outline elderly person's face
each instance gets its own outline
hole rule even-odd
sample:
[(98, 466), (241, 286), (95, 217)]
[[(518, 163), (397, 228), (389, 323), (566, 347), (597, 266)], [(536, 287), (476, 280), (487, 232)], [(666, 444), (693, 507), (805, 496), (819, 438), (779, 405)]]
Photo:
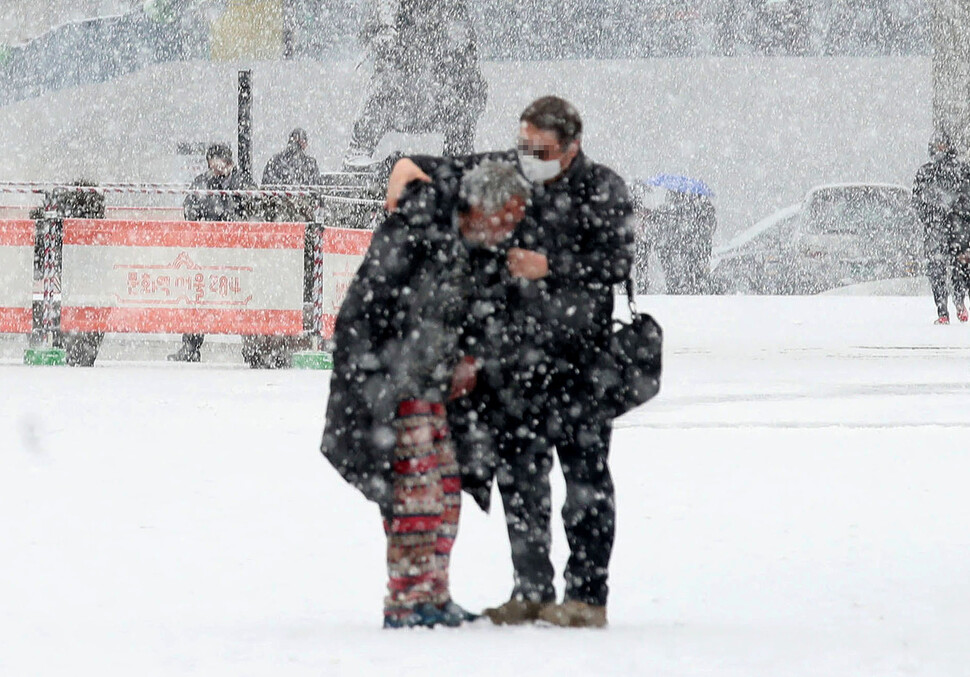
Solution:
[(459, 227), (462, 234), (468, 241), (480, 246), (493, 247), (505, 240), (514, 230), (525, 214), (526, 203), (521, 197), (513, 197), (499, 210), (491, 214), (485, 214), (480, 207), (471, 207), (468, 212), (461, 215), (459, 219)]

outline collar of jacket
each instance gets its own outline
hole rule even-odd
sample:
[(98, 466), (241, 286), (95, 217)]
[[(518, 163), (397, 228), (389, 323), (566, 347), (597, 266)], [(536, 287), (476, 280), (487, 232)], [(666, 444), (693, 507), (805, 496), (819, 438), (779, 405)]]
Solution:
[(589, 162), (581, 147), (572, 162), (563, 175), (549, 186), (555, 186), (561, 184), (570, 184), (584, 176), (588, 168)]

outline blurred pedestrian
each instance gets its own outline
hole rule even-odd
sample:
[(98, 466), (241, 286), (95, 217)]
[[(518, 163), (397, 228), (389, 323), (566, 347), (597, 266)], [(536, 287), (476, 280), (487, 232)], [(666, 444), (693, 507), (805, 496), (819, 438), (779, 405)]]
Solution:
[(654, 237), (653, 248), (656, 252), (664, 272), (667, 294), (704, 294), (710, 291), (710, 266), (716, 222), (715, 209), (709, 198), (696, 192), (668, 190), (666, 202), (646, 216), (648, 225), (645, 230), (648, 235)]
[(951, 245), (954, 208), (960, 197), (970, 189), (970, 165), (959, 159), (950, 137), (945, 133), (937, 133), (929, 144), (930, 161), (920, 167), (916, 174), (913, 190), (913, 206), (923, 226), (926, 268), (937, 313), (935, 324), (949, 324), (948, 291), (948, 276), (952, 284), (954, 300), (958, 318), (962, 322), (968, 321), (968, 312), (966, 304), (967, 285), (962, 276), (953, 274), (955, 261)]
[[(266, 190), (284, 191), (290, 187), (311, 187), (321, 185), (321, 176), (316, 159), (307, 153), (310, 138), (303, 128), (296, 128), (291, 131), (285, 148), (273, 156), (264, 168), (261, 187)], [(315, 195), (286, 196), (272, 193), (262, 199), (264, 219), (268, 222), (315, 222), (319, 197)], [(257, 367), (280, 368), (290, 366), (298, 340), (292, 337), (276, 336), (260, 336), (246, 340), (252, 344), (250, 364)], [(304, 304), (312, 300), (312, 273), (314, 250), (313, 233), (311, 227), (304, 230), (304, 257), (303, 298)]]
[[(309, 141), (307, 132), (301, 128), (295, 128), (290, 134), (285, 148), (272, 157), (265, 167), (262, 177), (262, 186), (266, 188), (276, 186), (315, 186), (321, 184), (321, 176), (316, 159), (307, 153)], [(300, 213), (306, 218), (300, 220), (312, 220), (313, 216), (312, 209), (308, 213), (304, 207)]]

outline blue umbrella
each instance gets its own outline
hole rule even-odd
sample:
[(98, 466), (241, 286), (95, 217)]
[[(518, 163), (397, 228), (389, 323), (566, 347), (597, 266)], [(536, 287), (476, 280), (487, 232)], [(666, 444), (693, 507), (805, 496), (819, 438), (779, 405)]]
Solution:
[(711, 198), (714, 197), (714, 192), (706, 183), (701, 180), (681, 175), (665, 174), (661, 174), (642, 181), (645, 185), (649, 185), (666, 189), (674, 192), (698, 195)]

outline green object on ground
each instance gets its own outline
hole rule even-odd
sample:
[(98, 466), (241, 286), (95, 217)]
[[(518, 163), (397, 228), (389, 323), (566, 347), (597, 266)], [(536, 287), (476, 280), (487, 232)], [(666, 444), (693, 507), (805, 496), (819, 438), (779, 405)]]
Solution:
[(329, 370), (333, 368), (333, 359), (330, 353), (319, 351), (301, 351), (293, 354), (292, 359), (292, 367), (296, 369), (306, 369)]
[(24, 364), (35, 366), (60, 366), (66, 364), (66, 350), (58, 348), (28, 348), (24, 354)]

